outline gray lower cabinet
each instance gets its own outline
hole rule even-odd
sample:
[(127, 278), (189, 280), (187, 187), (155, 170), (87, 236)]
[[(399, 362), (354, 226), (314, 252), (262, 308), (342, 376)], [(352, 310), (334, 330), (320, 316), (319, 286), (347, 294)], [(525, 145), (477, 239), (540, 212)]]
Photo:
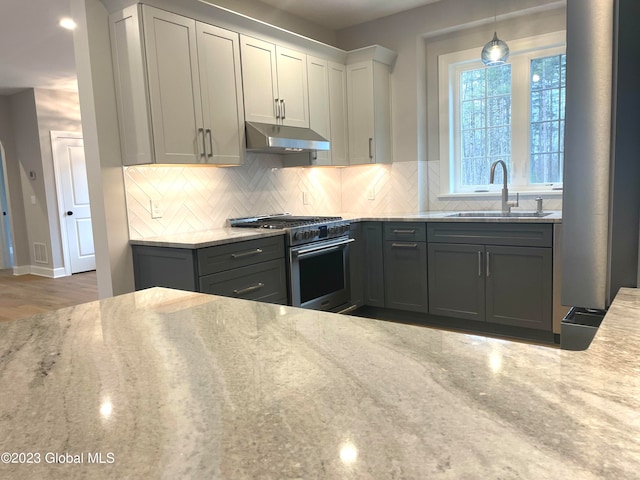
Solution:
[(351, 296), (351, 304), (358, 308), (364, 305), (364, 284), (363, 279), (364, 257), (364, 253), (362, 229), (362, 223), (358, 222), (352, 222), (350, 226), (350, 238), (355, 241), (349, 245), (349, 265)]
[(382, 223), (378, 222), (364, 222), (362, 225), (362, 269), (364, 304), (375, 307), (385, 307), (383, 252), (383, 242)]
[(241, 241), (228, 244), (196, 249), (189, 249), (133, 245), (133, 256), (135, 284), (136, 290), (159, 286), (281, 304), (287, 304), (286, 267), (284, 253), (284, 241), (281, 235), (253, 240)]
[(553, 272), (552, 245), (552, 226), (548, 224), (459, 224), (451, 225), (434, 223), (428, 225), (429, 301), (429, 313), (439, 315), (540, 330), (552, 331), (552, 276)]
[(429, 243), (428, 248), (429, 312), (433, 314), (454, 317), (469, 320), (485, 321), (485, 292), (484, 273), (482, 268), (484, 245), (464, 245), (441, 243)]
[(398, 223), (384, 223), (384, 244), (383, 248), (384, 268), (384, 285), (385, 307), (388, 308), (427, 313), (428, 309), (427, 266), (426, 224)]

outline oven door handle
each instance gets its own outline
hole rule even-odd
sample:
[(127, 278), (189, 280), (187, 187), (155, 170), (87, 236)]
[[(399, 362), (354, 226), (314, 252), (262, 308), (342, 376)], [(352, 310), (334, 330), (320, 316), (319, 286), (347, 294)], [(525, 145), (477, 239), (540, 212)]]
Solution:
[(291, 252), (299, 258), (309, 254), (320, 251), (325, 250), (336, 248), (341, 246), (346, 245), (355, 241), (355, 239), (349, 239), (338, 242), (325, 244), (293, 251)]

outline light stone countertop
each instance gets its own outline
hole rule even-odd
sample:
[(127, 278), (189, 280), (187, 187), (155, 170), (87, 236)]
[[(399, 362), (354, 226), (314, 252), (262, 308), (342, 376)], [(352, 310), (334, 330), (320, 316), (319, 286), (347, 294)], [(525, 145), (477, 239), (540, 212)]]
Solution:
[[(243, 228), (223, 227), (225, 228), (187, 233), (171, 234), (130, 240), (131, 245), (195, 249), (226, 244), (236, 242), (280, 235), (284, 235), (284, 230), (279, 229)], [(472, 222), (493, 223), (561, 223), (563, 214), (559, 211), (549, 211), (550, 215), (538, 218), (532, 217), (475, 217), (467, 218), (450, 216), (458, 212), (448, 211), (441, 212), (406, 213), (380, 214), (376, 216), (365, 216), (361, 214), (342, 213), (337, 215), (354, 222), (363, 221), (383, 221), (416, 222), (424, 221), (435, 222), (457, 222), (468, 223)]]
[[(0, 478), (25, 478), (336, 479), (632, 479), (640, 470), (640, 290), (622, 289), (588, 351), (577, 352), (420, 327), (180, 291), (156, 288), (0, 324), (0, 452), (29, 452), (39, 454), (40, 464), (0, 464)], [(82, 464), (46, 463), (64, 460), (82, 460)], [(100, 453), (105, 464), (89, 464)]]

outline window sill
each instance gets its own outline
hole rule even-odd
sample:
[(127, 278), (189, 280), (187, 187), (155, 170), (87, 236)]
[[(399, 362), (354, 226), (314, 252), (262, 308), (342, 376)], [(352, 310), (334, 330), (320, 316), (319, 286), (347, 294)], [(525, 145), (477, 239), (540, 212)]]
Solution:
[[(450, 199), (473, 198), (501, 198), (501, 190), (493, 190), (488, 192), (468, 192), (448, 193), (438, 194), (437, 199)], [(509, 196), (515, 196), (516, 192), (522, 198), (542, 196), (545, 198), (562, 198), (563, 190), (527, 190), (519, 191), (516, 189), (509, 189)]]

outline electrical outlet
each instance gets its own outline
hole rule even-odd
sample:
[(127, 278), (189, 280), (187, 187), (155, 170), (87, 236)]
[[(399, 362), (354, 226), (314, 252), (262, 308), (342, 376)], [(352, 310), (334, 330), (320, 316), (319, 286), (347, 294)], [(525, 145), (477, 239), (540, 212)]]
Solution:
[(162, 218), (162, 210), (160, 200), (156, 199), (150, 199), (151, 219), (155, 219)]
[(303, 205), (309, 205), (310, 201), (310, 196), (308, 191), (302, 191), (302, 197)]
[(367, 191), (367, 199), (370, 200), (375, 200), (375, 189), (374, 187), (370, 187)]

